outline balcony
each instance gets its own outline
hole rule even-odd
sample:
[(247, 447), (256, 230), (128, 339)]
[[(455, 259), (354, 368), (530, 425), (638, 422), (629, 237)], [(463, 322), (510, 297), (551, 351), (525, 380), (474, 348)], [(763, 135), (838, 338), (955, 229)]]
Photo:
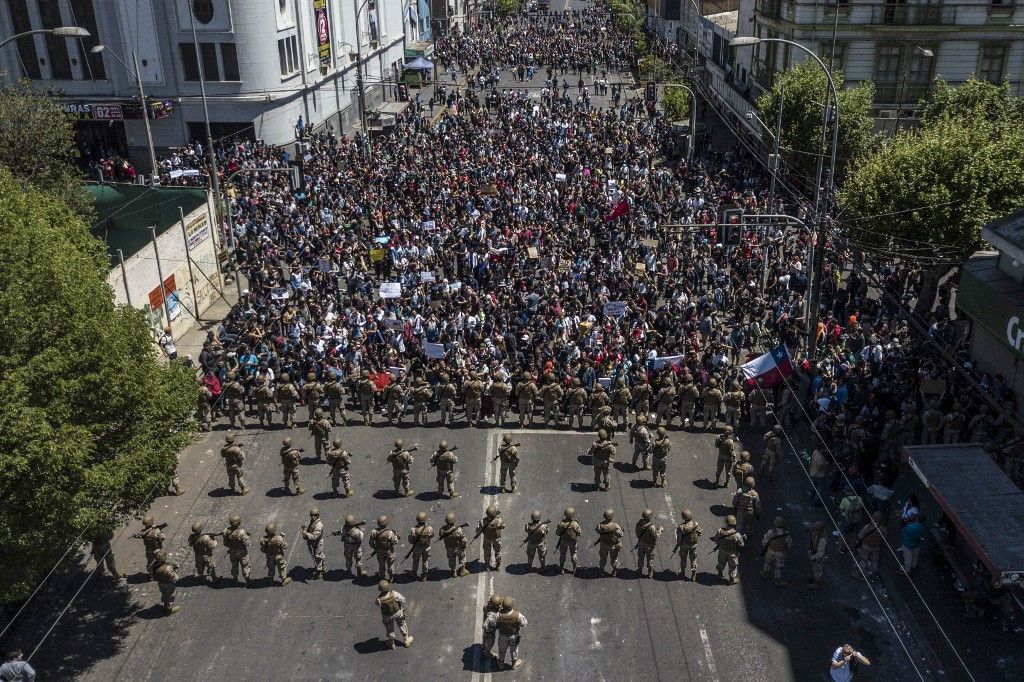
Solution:
[(903, 81), (887, 82), (880, 82), (876, 81), (874, 102), (876, 106), (883, 105), (897, 105), (902, 102), (904, 106), (914, 105), (926, 96), (930, 90), (930, 84), (908, 83), (904, 84)]
[(916, 5), (887, 3), (883, 5), (876, 5), (871, 7), (871, 17), (867, 25), (878, 27), (883, 26), (904, 27), (927, 26), (944, 26), (956, 24), (957, 6), (935, 5)]

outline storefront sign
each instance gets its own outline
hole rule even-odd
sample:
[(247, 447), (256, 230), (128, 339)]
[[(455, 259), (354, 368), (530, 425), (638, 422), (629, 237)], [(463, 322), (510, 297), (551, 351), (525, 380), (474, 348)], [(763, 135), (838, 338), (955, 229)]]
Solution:
[(190, 250), (195, 249), (209, 237), (209, 228), (206, 216), (202, 215), (189, 222), (186, 226), (187, 243)]
[[(139, 119), (143, 117), (142, 108), (137, 102), (111, 103), (78, 103), (67, 102), (59, 104), (62, 110), (76, 120), (87, 121), (119, 121), (129, 119)], [(148, 103), (151, 119), (161, 119), (170, 116), (173, 111), (173, 100), (150, 100)]]
[(331, 66), (331, 46), (329, 20), (328, 5), (328, 0), (315, 0), (313, 1), (318, 51), (321, 68), (325, 68)]

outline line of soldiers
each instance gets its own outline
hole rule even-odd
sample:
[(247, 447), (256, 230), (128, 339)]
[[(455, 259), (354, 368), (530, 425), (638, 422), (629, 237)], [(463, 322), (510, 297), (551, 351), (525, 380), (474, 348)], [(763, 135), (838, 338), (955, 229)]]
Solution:
[[(655, 391), (645, 375), (629, 386), (625, 377), (619, 377), (609, 389), (597, 381), (589, 391), (577, 377), (564, 385), (554, 373), (547, 374), (539, 381), (527, 370), (512, 384), (498, 371), (489, 376), (470, 370), (460, 387), (443, 371), (433, 387), (424, 376), (408, 377), (403, 372), (380, 392), (366, 369), (351, 383), (363, 425), (374, 424), (378, 392), (388, 424), (400, 424), (411, 404), (414, 425), (429, 426), (430, 403), (436, 398), (439, 409), (439, 426), (454, 424), (456, 403), (461, 397), (467, 423), (473, 427), (483, 420), (483, 396), (490, 395), (493, 425), (502, 427), (514, 400), (520, 427), (533, 426), (539, 401), (544, 425), (557, 425), (565, 420), (570, 428), (584, 429), (584, 415), (590, 414), (589, 428), (627, 428), (630, 413), (648, 418), (653, 408), (657, 426), (664, 420), (670, 428), (678, 416), (682, 428), (697, 428), (698, 416), (703, 430), (714, 430), (720, 418), (735, 428), (747, 406), (752, 426), (765, 426), (769, 407), (767, 394), (755, 388), (747, 393), (735, 379), (725, 385), (725, 373), (709, 378), (702, 389), (689, 372), (684, 373), (678, 387), (672, 372), (662, 372)], [(253, 411), (260, 426), (272, 426), (274, 412), (280, 412), (283, 426), (292, 427), (299, 402), (307, 406), (309, 428), (323, 420), (327, 427), (350, 423), (344, 406), (350, 389), (330, 371), (321, 382), (312, 371), (299, 385), (284, 371), (274, 385), (263, 372), (245, 381), (234, 371), (229, 372), (220, 397), (230, 427), (245, 429), (247, 411)], [(218, 405), (209, 389), (201, 384), (197, 416), (202, 428), (210, 431)]]

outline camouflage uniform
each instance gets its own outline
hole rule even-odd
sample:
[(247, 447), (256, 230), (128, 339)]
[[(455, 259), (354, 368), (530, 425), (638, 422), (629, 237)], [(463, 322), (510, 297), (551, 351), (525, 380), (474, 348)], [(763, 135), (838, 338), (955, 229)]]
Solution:
[(776, 517), (773, 528), (765, 533), (762, 540), (762, 550), (764, 554), (764, 562), (760, 573), (762, 578), (766, 578), (772, 573), (776, 586), (784, 586), (789, 584), (782, 579), (782, 571), (784, 567), (786, 554), (793, 545), (792, 538), (784, 526), (784, 518)]
[(343, 545), (343, 553), (346, 565), (346, 571), (349, 575), (353, 575), (353, 564), (356, 569), (355, 576), (365, 575), (362, 563), (362, 544), (364, 535), (354, 515), (347, 515), (341, 533), (341, 538)]
[(575, 510), (568, 506), (564, 512), (564, 519), (558, 523), (555, 529), (555, 533), (559, 538), (556, 549), (559, 549), (559, 569), (562, 574), (566, 572), (564, 566), (567, 554), (571, 560), (573, 573), (578, 569), (577, 554), (577, 542), (582, 532), (581, 526), (575, 519)]
[(603, 516), (604, 520), (594, 529), (598, 534), (599, 538), (598, 542), (600, 562), (600, 569), (603, 575), (606, 564), (610, 561), (612, 570), (610, 575), (616, 577), (618, 569), (618, 556), (622, 546), (621, 542), (624, 533), (620, 526), (612, 520), (614, 513), (611, 509), (605, 511)]
[(271, 523), (266, 526), (265, 535), (260, 542), (260, 549), (265, 555), (268, 574), (268, 580), (272, 581), (276, 570), (282, 586), (289, 584), (293, 581), (287, 574), (287, 564), (286, 559), (287, 543), (284, 537), (278, 533), (276, 524)]
[(685, 578), (688, 564), (690, 569), (689, 580), (695, 580), (697, 568), (697, 560), (696, 547), (703, 530), (697, 521), (693, 519), (693, 514), (688, 510), (682, 510), (683, 522), (676, 528), (676, 550), (679, 554), (680, 560), (680, 575)]

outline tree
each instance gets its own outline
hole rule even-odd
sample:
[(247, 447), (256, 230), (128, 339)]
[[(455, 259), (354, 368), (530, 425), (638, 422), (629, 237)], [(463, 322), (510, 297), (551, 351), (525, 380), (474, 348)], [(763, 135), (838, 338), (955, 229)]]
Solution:
[(74, 142), (74, 133), (71, 119), (58, 105), (53, 93), (34, 90), (30, 81), (23, 80), (0, 88), (0, 147), (4, 152), (0, 157), (0, 166), (7, 168), (15, 178), (22, 179), (61, 199), (87, 220), (92, 216), (92, 202), (82, 187), (82, 176), (74, 164), (78, 154)]
[[(825, 73), (815, 61), (810, 59), (782, 73), (775, 81), (771, 90), (762, 95), (757, 104), (762, 120), (768, 123), (776, 121), (781, 100), (783, 105), (781, 143), (787, 163), (805, 187), (814, 187), (819, 156), (822, 152), (821, 142), (823, 111), (822, 107), (829, 88)], [(847, 166), (869, 151), (874, 144), (873, 119), (870, 112), (875, 90), (870, 82), (866, 82), (854, 88), (840, 89), (838, 93), (840, 121), (837, 157), (837, 177), (842, 177)], [(831, 125), (826, 136), (825, 155), (831, 154)], [(842, 72), (833, 71), (835, 83), (842, 85)], [(826, 156), (823, 173), (827, 173), (829, 160)]]
[(109, 263), (103, 243), (92, 236), (80, 218), (62, 202), (0, 168), (0, 388), (0, 496), (5, 510), (0, 516), (0, 603), (23, 599), (81, 531), (111, 528), (164, 490), (176, 463), (176, 452), (191, 440), (194, 425), (190, 419), (197, 391), (191, 371), (176, 363), (166, 366), (158, 362), (147, 325), (138, 309), (115, 305), (105, 278)]
[(665, 87), (661, 89), (661, 98), (665, 116), (668, 121), (677, 121), (686, 119), (689, 115), (691, 103), (691, 99), (689, 94), (684, 88), (678, 87)]
[(898, 257), (923, 267), (924, 281), (915, 312), (922, 315), (931, 310), (938, 281), (952, 265), (963, 261), (981, 245), (980, 231), (983, 224), (993, 218), (1024, 207), (1024, 128), (980, 118), (947, 113), (930, 117), (919, 130), (905, 131), (863, 159), (849, 174), (840, 193), (842, 223), (858, 250), (881, 251), (888, 261)]
[(508, 15), (518, 13), (521, 8), (521, 0), (497, 0), (496, 4), (499, 14), (504, 15)]
[(941, 79), (936, 79), (935, 86), (924, 100), (920, 111), (921, 125), (926, 126), (934, 125), (941, 120), (955, 118), (974, 120), (984, 119), (996, 125), (997, 132), (1003, 125), (1018, 126), (1024, 121), (1024, 100), (1011, 96), (1008, 81), (998, 85), (973, 78), (956, 87)]

